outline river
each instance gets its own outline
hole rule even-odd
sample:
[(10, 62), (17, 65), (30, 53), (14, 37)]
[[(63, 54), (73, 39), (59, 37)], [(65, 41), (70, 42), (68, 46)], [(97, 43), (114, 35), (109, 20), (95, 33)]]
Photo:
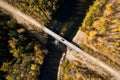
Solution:
[[(65, 0), (63, 5), (61, 6), (60, 7), (57, 12), (55, 16), (54, 17), (55, 21), (56, 19), (57, 21), (56, 25), (53, 30), (58, 34), (62, 36), (66, 39), (70, 41), (72, 41), (72, 39), (75, 35), (77, 31), (81, 25), (82, 22), (85, 16), (85, 14), (88, 9), (89, 5), (91, 5), (93, 1), (94, 0)], [(61, 57), (63, 53), (64, 52), (66, 51), (66, 47), (62, 44), (58, 42), (51, 37), (49, 35), (48, 41), (46, 45), (48, 50), (48, 54), (45, 57), (44, 62), (41, 69), (41, 74), (39, 78), (39, 80), (57, 80), (57, 75), (59, 63)]]

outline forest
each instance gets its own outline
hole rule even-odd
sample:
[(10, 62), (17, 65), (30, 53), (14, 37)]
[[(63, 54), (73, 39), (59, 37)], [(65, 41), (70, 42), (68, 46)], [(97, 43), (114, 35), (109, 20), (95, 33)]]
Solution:
[[(61, 43), (55, 44), (55, 40), (50, 36), (41, 30), (32, 25), (27, 25), (18, 23), (18, 20), (14, 19), (16, 18), (8, 12), (0, 8), (0, 80), (118, 80), (111, 74), (107, 71), (101, 68), (98, 68), (97, 65), (91, 65), (91, 62), (87, 63), (82, 57), (75, 57), (82, 61), (74, 60), (70, 60), (67, 56), (71, 54), (74, 55), (78, 55), (74, 51), (70, 53), (68, 48)], [(14, 7), (18, 9), (22, 12), (30, 16), (38, 21), (43, 25), (52, 30), (59, 35), (70, 41), (78, 46), (83, 50), (94, 57), (102, 61), (106, 64), (119, 72), (120, 70), (120, 0), (90, 0), (92, 1), (86, 0), (4, 0)], [(45, 69), (48, 69), (43, 65), (54, 66), (50, 63), (55, 63), (55, 67), (49, 68), (54, 72), (43, 75)], [(53, 76), (45, 76), (51, 74)], [(81, 35), (83, 36), (81, 40)], [(50, 58), (46, 56), (51, 56)], [(46, 59), (49, 64), (47, 64)]]

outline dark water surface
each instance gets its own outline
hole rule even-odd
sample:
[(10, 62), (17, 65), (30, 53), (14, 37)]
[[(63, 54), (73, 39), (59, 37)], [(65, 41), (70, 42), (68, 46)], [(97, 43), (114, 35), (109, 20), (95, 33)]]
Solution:
[[(62, 34), (62, 36), (68, 40), (71, 41), (74, 36), (76, 33), (84, 18), (87, 10), (88, 10), (90, 4), (92, 4), (93, 0), (65, 0), (64, 4), (59, 8), (55, 16), (54, 17), (57, 21), (56, 27), (55, 27), (54, 31), (57, 30), (59, 31), (57, 31), (61, 36), (61, 32)], [(54, 44), (55, 40), (51, 37), (49, 37), (47, 45), (46, 45), (48, 50), (48, 54), (45, 57), (44, 62), (41, 69), (41, 74), (39, 78), (39, 80), (57, 80), (57, 75), (59, 63), (61, 57), (63, 52), (67, 49), (66, 48), (63, 44), (60, 43), (57, 45)], [(62, 29), (65, 28), (66, 28), (66, 31), (63, 33), (62, 33)]]

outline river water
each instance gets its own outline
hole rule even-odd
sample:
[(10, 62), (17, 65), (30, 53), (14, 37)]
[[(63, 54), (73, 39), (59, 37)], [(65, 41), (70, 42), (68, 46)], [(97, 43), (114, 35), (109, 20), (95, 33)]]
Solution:
[[(59, 8), (55, 16), (54, 17), (55, 21), (56, 19), (57, 21), (55, 28), (53, 30), (57, 33), (62, 36), (66, 39), (70, 41), (72, 41), (72, 39), (75, 35), (77, 31), (81, 25), (82, 22), (85, 16), (86, 11), (87, 11), (90, 4), (92, 4), (93, 0), (65, 0), (64, 4)], [(61, 43), (57, 42), (59, 43), (55, 44), (56, 41), (51, 37), (49, 35), (48, 42), (46, 45), (48, 50), (48, 53), (45, 57), (44, 62), (41, 69), (41, 74), (39, 78), (39, 80), (57, 80), (57, 75), (59, 63), (61, 57), (63, 53), (64, 52), (66, 51), (66, 47)]]

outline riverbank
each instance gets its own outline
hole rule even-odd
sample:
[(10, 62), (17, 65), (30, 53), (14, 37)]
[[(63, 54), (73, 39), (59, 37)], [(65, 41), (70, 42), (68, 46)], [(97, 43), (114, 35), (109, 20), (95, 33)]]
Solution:
[[(104, 0), (102, 1), (96, 0), (93, 5), (94, 6), (91, 6), (84, 20), (82, 25), (73, 40), (75, 42), (85, 51), (89, 53), (91, 55), (101, 60), (114, 69), (119, 72), (120, 71), (119, 58), (119, 52), (120, 50), (118, 45), (117, 47), (115, 43), (117, 42), (119, 43), (118, 38), (119, 40), (119, 29), (118, 29), (120, 24), (118, 23), (119, 19), (119, 16), (116, 14), (120, 14), (118, 10), (120, 10), (119, 6), (120, 2), (117, 0), (118, 1), (110, 0)], [(110, 74), (110, 73), (103, 69), (97, 67), (97, 65), (92, 63), (91, 61), (87, 61), (87, 58), (77, 55), (77, 53), (71, 50), (68, 50), (66, 54), (61, 61), (61, 63), (59, 67), (58, 80), (64, 80), (69, 79), (73, 80), (88, 79), (110, 80), (115, 79), (115, 80), (119, 80), (117, 75), (115, 78), (112, 74), (116, 73), (115, 72)], [(74, 57), (73, 57), (72, 55), (74, 55)], [(116, 24), (116, 28), (115, 26)], [(70, 57), (70, 53), (71, 55)], [(72, 56), (72, 60), (71, 57)], [(117, 21), (114, 21), (115, 20)]]

